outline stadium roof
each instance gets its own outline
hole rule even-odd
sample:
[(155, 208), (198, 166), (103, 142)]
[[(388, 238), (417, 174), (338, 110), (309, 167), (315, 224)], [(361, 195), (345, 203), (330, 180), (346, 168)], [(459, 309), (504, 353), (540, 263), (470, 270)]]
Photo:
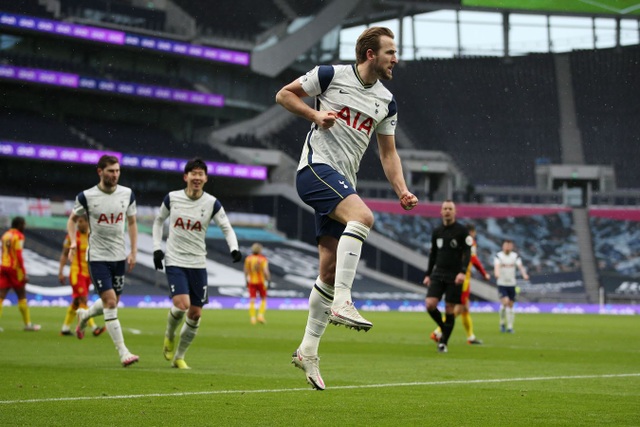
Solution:
[(640, 17), (640, 2), (635, 0), (576, 0), (566, 1), (544, 0), (531, 0), (527, 1), (517, 0), (362, 0), (358, 6), (344, 23), (345, 27), (364, 25), (368, 23), (414, 15), (444, 9), (494, 11), (575, 16), (632, 17)]

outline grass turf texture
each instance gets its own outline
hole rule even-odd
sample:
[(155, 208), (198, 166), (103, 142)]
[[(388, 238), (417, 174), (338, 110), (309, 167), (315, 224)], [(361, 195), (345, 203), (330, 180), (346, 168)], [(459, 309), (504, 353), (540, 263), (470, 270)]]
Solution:
[(57, 335), (64, 316), (64, 308), (31, 308), (33, 320), (44, 327), (40, 332), (23, 332), (17, 307), (5, 307), (0, 335), (0, 425), (139, 425), (386, 425), (529, 425), (640, 425), (640, 330), (637, 317), (517, 314), (515, 335), (499, 333), (497, 314), (472, 314), (476, 333), (486, 343), (481, 346), (466, 345), (462, 325), (458, 320), (447, 354), (437, 354), (435, 344), (427, 338), (434, 324), (425, 313), (365, 313), (375, 326), (367, 334), (329, 325), (321, 346), (321, 371), (328, 388), (325, 392), (314, 391), (305, 383), (303, 372), (290, 365), (290, 356), (299, 343), (306, 319), (306, 311), (268, 311), (268, 325), (251, 325), (246, 311), (205, 310), (199, 333), (186, 358), (193, 370), (185, 371), (170, 368), (161, 353), (167, 309), (120, 309), (119, 315), (129, 349), (142, 358), (138, 364), (123, 369), (108, 334), (95, 338), (89, 333), (84, 340)]

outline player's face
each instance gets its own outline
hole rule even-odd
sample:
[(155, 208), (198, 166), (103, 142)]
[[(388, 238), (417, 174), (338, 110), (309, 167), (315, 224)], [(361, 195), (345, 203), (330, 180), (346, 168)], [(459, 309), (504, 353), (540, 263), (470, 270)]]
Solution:
[(98, 169), (98, 173), (100, 177), (101, 183), (103, 187), (110, 188), (115, 187), (118, 183), (119, 178), (120, 174), (120, 167), (118, 163), (116, 163), (106, 167), (103, 169)]
[(503, 252), (507, 254), (510, 253), (513, 249), (513, 243), (511, 242), (503, 242), (502, 248)]
[(444, 223), (447, 224), (451, 223), (455, 221), (455, 216), (456, 212), (455, 205), (453, 202), (445, 202), (442, 204), (441, 211), (441, 215)]
[(86, 218), (80, 216), (77, 220), (76, 224), (78, 231), (83, 234), (87, 232), (89, 228), (88, 222)]
[(204, 184), (207, 182), (208, 178), (204, 170), (202, 169), (196, 168), (184, 175), (184, 179), (187, 184), (187, 189), (190, 191), (194, 191), (198, 192), (203, 190)]
[(398, 61), (396, 54), (397, 54), (397, 49), (394, 40), (387, 36), (381, 36), (380, 41), (380, 49), (375, 55), (374, 70), (378, 78), (384, 80), (391, 80), (393, 77), (393, 68)]

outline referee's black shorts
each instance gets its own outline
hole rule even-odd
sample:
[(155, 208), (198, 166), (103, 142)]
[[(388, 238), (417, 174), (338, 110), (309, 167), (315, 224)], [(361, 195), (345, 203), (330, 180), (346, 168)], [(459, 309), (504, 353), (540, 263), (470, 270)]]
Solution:
[(427, 293), (427, 298), (437, 298), (439, 301), (445, 294), (445, 302), (453, 304), (461, 304), (462, 291), (463, 285), (454, 283), (457, 272), (453, 273), (445, 272), (438, 272), (434, 271), (430, 277), (430, 284)]

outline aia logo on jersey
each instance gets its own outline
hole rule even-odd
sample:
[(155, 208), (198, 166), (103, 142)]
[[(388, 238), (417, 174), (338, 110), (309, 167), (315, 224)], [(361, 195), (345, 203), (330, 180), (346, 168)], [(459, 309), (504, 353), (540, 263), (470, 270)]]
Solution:
[(178, 217), (174, 224), (174, 228), (180, 228), (184, 230), (191, 231), (202, 231), (202, 226), (200, 221), (196, 221), (192, 223), (191, 219), (187, 219), (187, 220), (186, 224), (183, 219), (179, 217)]
[(123, 213), (122, 212), (117, 214), (117, 217), (114, 213), (108, 214), (103, 214), (105, 213), (100, 214), (100, 215), (97, 222), (100, 224), (104, 223), (111, 224), (116, 224), (123, 221), (124, 217)]
[(369, 117), (363, 116), (358, 111), (354, 116), (348, 107), (344, 107), (338, 114), (338, 118), (344, 120), (347, 126), (351, 127), (359, 131), (364, 131), (369, 137), (371, 132), (373, 124), (373, 119)]

